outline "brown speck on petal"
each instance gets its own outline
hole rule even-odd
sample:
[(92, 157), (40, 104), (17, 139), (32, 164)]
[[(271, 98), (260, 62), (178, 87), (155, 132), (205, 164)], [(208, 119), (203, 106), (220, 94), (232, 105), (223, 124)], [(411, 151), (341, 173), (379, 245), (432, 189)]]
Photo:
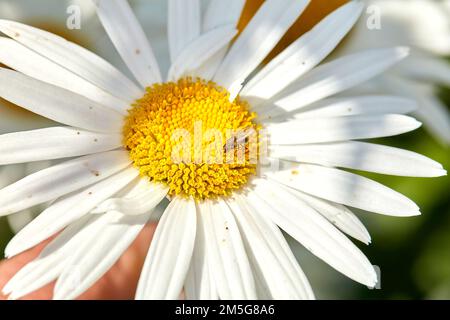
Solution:
[(92, 173), (93, 174), (98, 177), (99, 175), (100, 177), (100, 172), (96, 171), (91, 171)]
[(136, 49), (135, 52), (138, 56), (141, 52), (140, 49)]

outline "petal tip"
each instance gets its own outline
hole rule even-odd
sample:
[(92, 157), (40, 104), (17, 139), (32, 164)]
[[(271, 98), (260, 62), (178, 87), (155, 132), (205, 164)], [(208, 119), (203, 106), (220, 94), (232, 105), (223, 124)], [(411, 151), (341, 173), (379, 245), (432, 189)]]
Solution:
[(10, 294), (13, 291), (13, 287), (11, 281), (8, 281), (2, 289), (1, 292), (3, 294), (6, 296)]
[(412, 212), (409, 216), (411, 217), (420, 216), (422, 214), (419, 209), (419, 207), (416, 211)]
[(372, 243), (372, 240), (370, 236), (368, 235), (364, 235), (364, 237), (361, 237), (359, 240), (363, 243), (368, 246), (369, 245)]

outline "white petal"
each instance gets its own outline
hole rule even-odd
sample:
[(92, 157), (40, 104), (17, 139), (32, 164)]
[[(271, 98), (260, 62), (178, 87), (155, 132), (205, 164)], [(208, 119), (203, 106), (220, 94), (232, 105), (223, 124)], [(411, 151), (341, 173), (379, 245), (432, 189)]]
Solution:
[(377, 277), (374, 268), (361, 251), (345, 236), (317, 212), (305, 203), (287, 193), (277, 187), (273, 184), (262, 181), (258, 181), (255, 191), (248, 195), (250, 205), (268, 217), (315, 255), (340, 272), (352, 279), (365, 285), (372, 287), (377, 283)]
[(217, 292), (215, 292), (215, 287), (207, 259), (208, 259), (208, 253), (206, 249), (206, 237), (205, 232), (201, 218), (201, 211), (198, 215), (195, 245), (190, 267), (187, 275), (184, 288), (187, 301), (188, 300), (210, 300), (217, 299)]
[(174, 63), (178, 56), (189, 44), (200, 36), (201, 30), (201, 13), (199, 0), (168, 0), (168, 37), (171, 61)]
[(19, 107), (17, 107), (4, 100), (0, 100), (0, 134), (9, 133), (19, 131), (30, 130), (47, 127), (55, 125), (55, 122), (27, 111), (26, 111)]
[(287, 187), (282, 187), (286, 190), (313, 208), (342, 231), (356, 239), (366, 244), (371, 243), (371, 238), (367, 230), (363, 224), (353, 212), (352, 212), (346, 207), (342, 205), (314, 197)]
[(248, 258), (235, 220), (229, 208), (225, 202), (219, 200), (217, 203), (212, 201), (205, 201), (199, 204), (201, 217), (205, 230), (209, 267), (217, 287), (219, 298), (224, 300), (235, 299), (256, 299), (256, 291), (254, 279)]
[[(23, 176), (27, 176), (36, 173), (40, 171), (51, 167), (56, 164), (61, 162), (60, 160), (56, 161), (52, 160), (46, 160), (42, 161), (25, 163), (25, 170), (26, 174)], [(36, 216), (49, 207), (53, 201), (54, 199), (48, 201), (35, 206), (31, 208), (35, 213)]]
[(39, 171), (46, 169), (56, 164), (56, 161), (47, 160), (43, 160), (43, 161), (34, 162), (30, 162), (25, 164), (25, 169), (26, 175), (28, 175), (36, 173)]
[(368, 116), (362, 115), (360, 116), (354, 116), (327, 118), (300, 119), (278, 124), (271, 124), (266, 127), (270, 136), (270, 143), (283, 145), (290, 144), (300, 144), (330, 142), (350, 140), (375, 138), (393, 136), (412, 131), (420, 127), (421, 123), (410, 117), (402, 115), (380, 115)]
[(111, 152), (100, 153), (83, 157), (65, 162), (43, 170), (28, 176), (19, 181), (0, 190), (0, 215), (7, 215), (59, 197), (104, 179), (128, 166), (130, 162), (126, 151), (109, 151)]
[(229, 25), (214, 29), (204, 34), (187, 45), (179, 54), (171, 66), (168, 75), (168, 81), (176, 81), (181, 77), (201, 66), (206, 61), (223, 48), (230, 42), (237, 33), (237, 31), (233, 25)]
[(95, 85), (54, 62), (40, 55), (34, 51), (9, 38), (0, 37), (0, 46), (2, 49), (0, 52), (0, 62), (14, 69), (31, 77), (77, 93), (105, 106), (123, 113), (129, 108), (129, 104), (125, 101), (118, 98), (109, 93), (107, 93)]
[[(361, 19), (343, 46), (339, 48), (339, 53), (346, 52), (352, 52), (361, 48), (379, 47), (383, 47), (401, 44), (405, 45), (409, 45), (422, 51), (429, 52), (437, 55), (446, 56), (450, 55), (450, 25), (448, 24), (450, 12), (449, 9), (443, 6), (448, 5), (448, 0), (438, 1), (416, 0), (409, 0), (406, 7), (403, 0), (371, 0), (366, 2), (368, 6), (368, 10), (365, 19)], [(382, 22), (382, 30), (378, 30), (368, 27), (368, 21), (371, 26), (377, 25), (380, 17)]]
[(244, 240), (249, 257), (253, 260), (252, 264), (262, 276), (264, 283), (269, 288), (271, 299), (314, 299), (314, 295), (311, 287), (305, 275), (298, 264), (284, 237), (278, 227), (263, 217), (246, 203), (245, 196), (238, 195), (235, 200), (226, 200), (233, 212)]
[(196, 213), (195, 202), (191, 199), (184, 199), (176, 197), (172, 200), (162, 217), (155, 232), (139, 281), (136, 295), (136, 299), (140, 300), (167, 299), (173, 300), (178, 298), (182, 290), (183, 286), (190, 264), (193, 253), (196, 233)]
[(66, 158), (96, 153), (116, 149), (122, 145), (122, 136), (119, 134), (109, 134), (97, 133), (69, 127), (52, 127), (52, 128), (33, 130), (0, 135), (0, 165), (12, 164), (54, 159)]
[(423, 127), (427, 130), (443, 143), (450, 146), (450, 113), (446, 104), (439, 100), (435, 95), (431, 95), (423, 94), (420, 98), (420, 108), (416, 111), (417, 117), (421, 119), (425, 125)]
[(212, 80), (218, 68), (222, 62), (227, 52), (228, 48), (224, 48), (218, 52), (210, 58), (203, 63), (200, 67), (193, 71), (192, 70), (192, 74), (203, 79), (208, 80)]
[(374, 181), (358, 175), (332, 168), (323, 167), (314, 165), (299, 164), (292, 167), (292, 170), (284, 170), (277, 172), (266, 173), (268, 177), (293, 188), (323, 199), (368, 211), (383, 214), (395, 216), (414, 216), (420, 214), (419, 209), (416, 204), (406, 197), (399, 193)]
[(281, 98), (275, 101), (275, 105), (286, 111), (290, 111), (303, 107), (332, 95), (343, 91), (366, 81), (385, 71), (404, 58), (409, 54), (409, 49), (401, 47), (396, 48), (369, 50), (343, 57), (322, 65), (318, 67), (291, 85), (280, 93)]
[(249, 254), (249, 258), (252, 264), (254, 276), (255, 278), (255, 282), (258, 298), (258, 299), (263, 300), (272, 300), (273, 298), (273, 294), (272, 294), (266, 279), (264, 277), (261, 270), (260, 270), (253, 266), (258, 264), (257, 263), (251, 255), (252, 254)]
[(84, 97), (67, 90), (29, 77), (20, 73), (8, 69), (0, 68), (0, 96), (9, 101), (26, 109), (50, 119), (61, 123), (89, 130), (100, 132), (121, 132), (123, 123), (123, 116), (119, 113)]
[(19, 180), (25, 176), (26, 174), (26, 166), (21, 164), (17, 164), (13, 165), (5, 166), (0, 167), (0, 188), (3, 188)]
[[(0, 189), (23, 178), (26, 173), (27, 165), (17, 164), (19, 165), (12, 165), (4, 166), (0, 167)], [(25, 226), (34, 218), (37, 213), (35, 208), (30, 208), (18, 212), (14, 214), (6, 216), (7, 221), (10, 228), (14, 234), (18, 233)]]
[(51, 33), (19, 23), (7, 20), (0, 20), (0, 31), (36, 52), (74, 73), (104, 90), (128, 102), (131, 102), (140, 97), (143, 92), (132, 82), (113, 66), (105, 60), (85, 49), (77, 45)]
[[(75, 299), (89, 288), (109, 270), (136, 238), (149, 219), (150, 214), (135, 216), (124, 216), (117, 212), (106, 213), (109, 217), (105, 224), (97, 234), (81, 244), (72, 254), (67, 263), (68, 268), (65, 268), (57, 281), (55, 286), (53, 299), (58, 300), (64, 300)], [(74, 280), (78, 282), (74, 284)]]
[(354, 97), (332, 98), (322, 100), (308, 106), (297, 111), (286, 112), (279, 108), (269, 105), (263, 111), (258, 111), (259, 119), (263, 119), (263, 121), (270, 122), (286, 121), (288, 119), (324, 118), (329, 117), (360, 115), (402, 114), (407, 114), (417, 109), (418, 105), (414, 100), (395, 96), (386, 96), (379, 95), (375, 96), (364, 96)]
[(2, 290), (4, 294), (11, 294), (8, 299), (18, 299), (44, 286), (57, 278), (63, 269), (67, 259), (76, 247), (81, 244), (85, 237), (94, 236), (91, 232), (95, 230), (98, 223), (94, 221), (98, 218), (84, 218), (70, 225), (64, 230), (47, 245), (36, 259), (31, 261), (18, 271), (9, 281)]
[(209, 31), (212, 29), (228, 25), (238, 26), (237, 25), (240, 17), (245, 4), (245, 0), (231, 0), (227, 1), (219, 0), (210, 0), (203, 16), (203, 32)]
[[(237, 27), (243, 8), (245, 4), (245, 0), (231, 0), (227, 1), (217, 0), (211, 0), (208, 5), (204, 14), (203, 23), (203, 32), (206, 32), (218, 27), (226, 25), (232, 25)], [(193, 71), (193, 74), (207, 80), (211, 80), (225, 57), (228, 50), (228, 47), (222, 49), (202, 64), (197, 70)]]
[(264, 2), (260, 8), (231, 48), (217, 72), (214, 78), (215, 82), (231, 91), (238, 93), (243, 83), (250, 74), (263, 60), (275, 46), (290, 27), (307, 6), (310, 2), (307, 0), (269, 0)]
[(57, 200), (16, 235), (9, 243), (4, 253), (9, 257), (16, 255), (30, 248), (61, 230), (74, 221), (79, 219), (88, 213), (99, 203), (112, 196), (123, 188), (139, 174), (134, 168), (129, 168), (98, 183), (87, 188), (80, 192), (75, 192)]
[(361, 14), (364, 5), (360, 2), (352, 1), (332, 12), (310, 31), (301, 37), (268, 63), (261, 71), (256, 74), (242, 90), (241, 96), (250, 96), (268, 99), (272, 97), (285, 88), (296, 79), (312, 69), (334, 50), (334, 49), (353, 26)]
[(29, 223), (33, 220), (38, 213), (34, 208), (30, 208), (11, 215), (6, 216), (7, 221), (10, 228), (13, 233), (16, 234), (21, 230)]
[(209, 264), (207, 260), (206, 262), (208, 265), (209, 276), (210, 282), (210, 292), (209, 296), (210, 300), (219, 300), (219, 296), (216, 283), (214, 281), (213, 273), (209, 266), (211, 265)]
[[(59, 160), (56, 161), (52, 160), (43, 160), (45, 161), (30, 162), (25, 164), (25, 174), (23, 177), (33, 174), (45, 169), (49, 168), (54, 165), (63, 161)], [(47, 208), (52, 202), (54, 200), (49, 200), (51, 201), (48, 201), (32, 207), (31, 210), (35, 212), (35, 215), (37, 215)], [(6, 166), (10, 168), (10, 165)]]
[(420, 177), (433, 177), (445, 175), (447, 173), (439, 163), (419, 154), (406, 150), (380, 145), (354, 141), (327, 144), (288, 146), (273, 146), (269, 156), (299, 162), (312, 163), (335, 167), (341, 167), (392, 175)]
[(432, 56), (427, 56), (421, 57), (417, 56), (412, 56), (406, 59), (395, 68), (395, 71), (402, 75), (404, 77), (408, 79), (415, 79), (426, 82), (434, 82), (438, 84), (444, 85), (448, 87), (450, 86), (450, 67), (449, 63), (445, 60), (441, 58), (436, 58)]
[(144, 32), (130, 6), (126, 0), (93, 0), (97, 8), (97, 13), (105, 29), (120, 55), (140, 84), (144, 87), (148, 87), (155, 83), (160, 83), (162, 80), (158, 65), (152, 49)]
[(110, 211), (117, 211), (127, 215), (140, 215), (148, 212), (157, 206), (167, 195), (169, 188), (163, 184), (159, 184), (148, 181), (148, 179), (139, 177), (139, 180), (135, 186), (125, 194), (120, 197), (107, 199), (107, 200), (99, 204), (91, 213), (102, 213)]
[(418, 102), (419, 106), (416, 112), (420, 118), (426, 124), (425, 128), (428, 130), (440, 140), (446, 144), (450, 144), (450, 113), (447, 108), (448, 107), (436, 97), (432, 87), (420, 85), (417, 83), (404, 78), (390, 76), (388, 77), (383, 77), (382, 81), (383, 89), (414, 99)]

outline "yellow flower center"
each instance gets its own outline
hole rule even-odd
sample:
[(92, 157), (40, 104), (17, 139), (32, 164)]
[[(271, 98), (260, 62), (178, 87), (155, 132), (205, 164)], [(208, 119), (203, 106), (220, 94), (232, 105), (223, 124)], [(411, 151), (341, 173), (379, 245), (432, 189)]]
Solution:
[(197, 199), (213, 198), (219, 196), (226, 196), (245, 185), (250, 177), (255, 171), (258, 158), (258, 126), (254, 121), (256, 115), (248, 110), (248, 104), (239, 98), (230, 103), (228, 91), (212, 82), (207, 82), (201, 79), (183, 78), (176, 83), (172, 82), (154, 85), (146, 89), (145, 95), (134, 103), (128, 113), (124, 128), (124, 145), (129, 151), (131, 159), (142, 175), (148, 177), (151, 181), (165, 183), (169, 188), (169, 195), (178, 195), (191, 196)]

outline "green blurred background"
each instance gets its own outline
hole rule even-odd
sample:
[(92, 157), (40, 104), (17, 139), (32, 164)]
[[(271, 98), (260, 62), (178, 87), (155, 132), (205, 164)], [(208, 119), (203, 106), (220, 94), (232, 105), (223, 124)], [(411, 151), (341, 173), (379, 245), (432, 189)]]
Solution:
[[(422, 215), (414, 218), (396, 218), (361, 212), (359, 215), (366, 225), (372, 237), (372, 244), (368, 246), (360, 245), (361, 249), (375, 265), (379, 266), (381, 273), (381, 290), (370, 290), (345, 278), (308, 253), (294, 241), (290, 241), (297, 256), (315, 291), (318, 298), (345, 299), (450, 299), (450, 179), (446, 177), (431, 179), (384, 176), (363, 174), (402, 193), (414, 200), (421, 208)], [(109, 43), (99, 46), (104, 41), (104, 34), (96, 19), (87, 16), (83, 17), (86, 27), (82, 30), (69, 31), (65, 29), (65, 21), (67, 4), (63, 1), (49, 0), (42, 1), (20, 0), (0, 0), (0, 17), (14, 19), (51, 30), (102, 54), (115, 63), (120, 63), (118, 58), (113, 54)], [(439, 144), (422, 128), (413, 133), (387, 139), (380, 139), (378, 142), (419, 152), (442, 163), (446, 169), (450, 168), (450, 157), (449, 148)], [(7, 242), (13, 235), (6, 221), (3, 217), (0, 221), (0, 252), (2, 252)], [(450, 88), (440, 88), (440, 95), (450, 108)], [(12, 2), (17, 10), (12, 11), (7, 8)], [(156, 19), (165, 13), (155, 14)]]

